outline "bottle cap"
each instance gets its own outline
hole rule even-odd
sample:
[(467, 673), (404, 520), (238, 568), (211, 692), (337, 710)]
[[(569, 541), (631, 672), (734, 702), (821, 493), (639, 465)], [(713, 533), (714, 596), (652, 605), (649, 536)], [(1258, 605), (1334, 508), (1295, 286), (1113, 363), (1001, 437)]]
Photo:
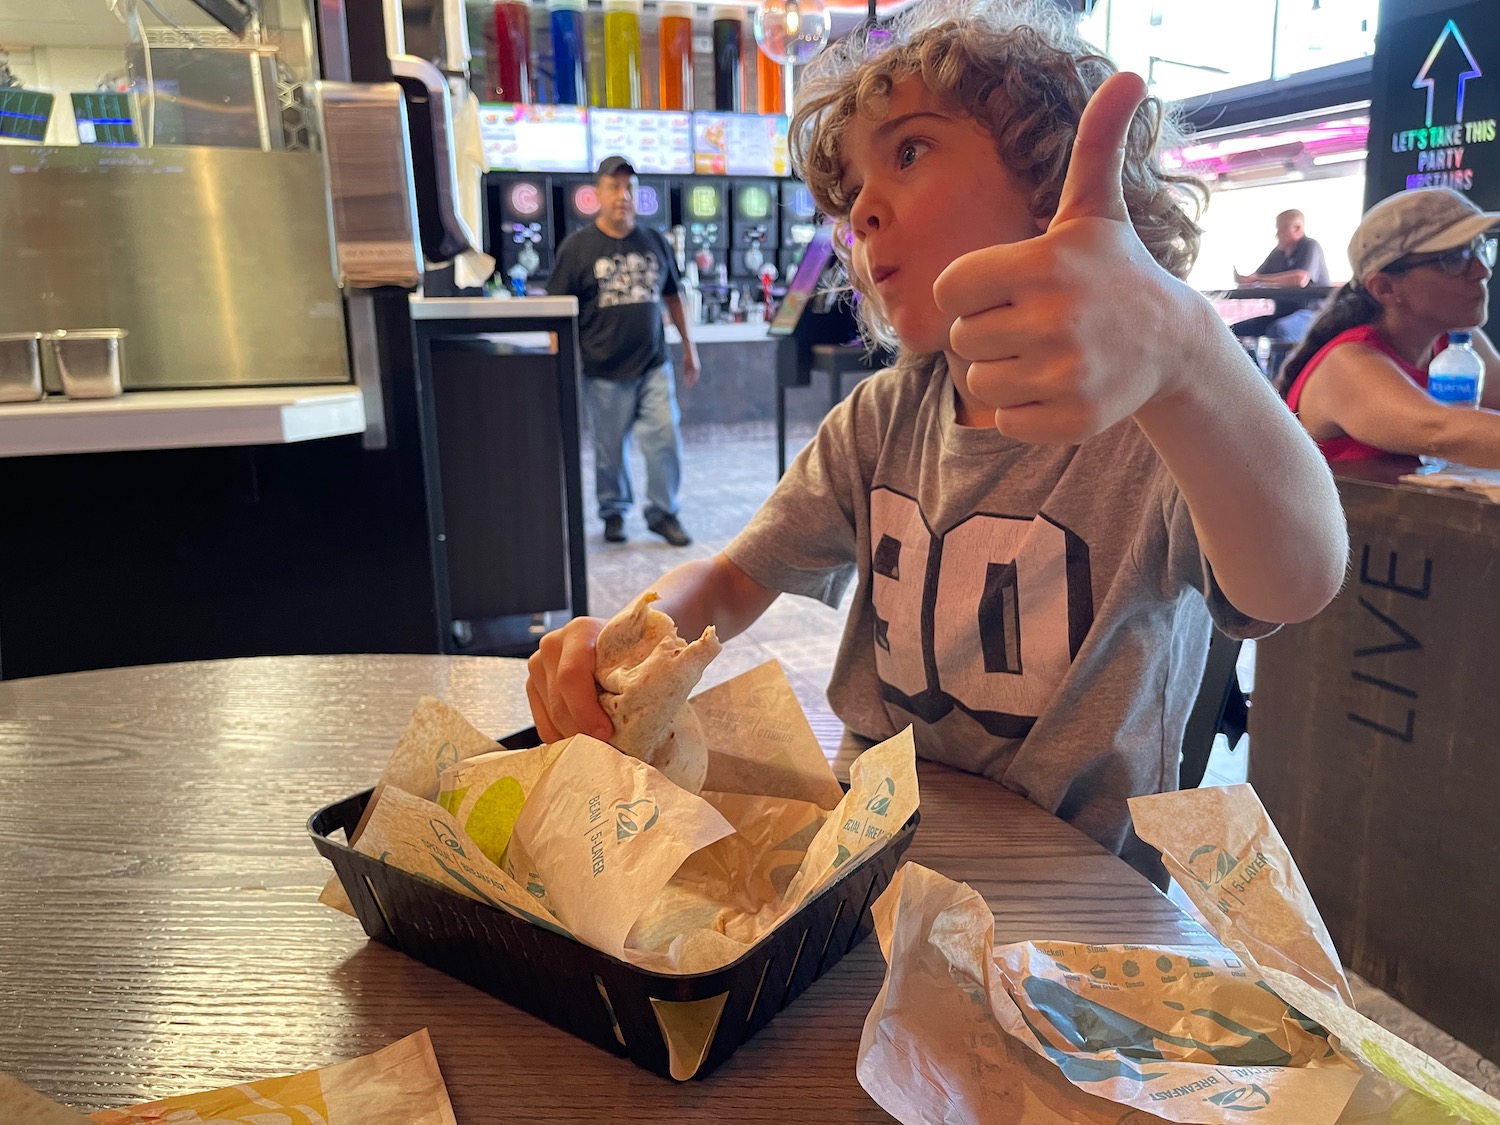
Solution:
[(547, 8), (550, 10), (562, 10), (584, 12), (586, 9), (586, 0), (547, 0)]
[(1472, 332), (1465, 330), (1461, 331), (1450, 331), (1448, 334), (1448, 341), (1450, 345), (1462, 345), (1469, 344), (1472, 339)]
[(682, 2), (664, 2), (659, 7), (659, 13), (662, 18), (685, 18), (692, 19), (694, 12), (694, 7), (692, 3)]
[(712, 18), (715, 22), (722, 21), (744, 22), (745, 12), (743, 8), (731, 6), (715, 6), (712, 10)]

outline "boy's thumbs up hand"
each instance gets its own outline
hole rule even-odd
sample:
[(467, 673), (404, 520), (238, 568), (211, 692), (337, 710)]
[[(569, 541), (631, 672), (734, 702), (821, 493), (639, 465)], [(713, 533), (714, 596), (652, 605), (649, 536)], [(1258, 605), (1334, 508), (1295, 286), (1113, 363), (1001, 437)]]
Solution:
[(954, 351), (970, 361), (966, 384), (974, 395), (996, 409), (996, 426), (1004, 433), (1028, 442), (1078, 443), (1129, 416), (1166, 389), (1166, 379), (1182, 365), (1169, 332), (1176, 318), (1171, 313), (1182, 286), (1153, 260), (1130, 223), (1121, 184), (1126, 134), (1146, 89), (1139, 75), (1119, 72), (1098, 88), (1082, 115), (1057, 211), (1045, 233), (1033, 239), (971, 252), (952, 262), (935, 281), (934, 296), (939, 308), (955, 319), (949, 336)]

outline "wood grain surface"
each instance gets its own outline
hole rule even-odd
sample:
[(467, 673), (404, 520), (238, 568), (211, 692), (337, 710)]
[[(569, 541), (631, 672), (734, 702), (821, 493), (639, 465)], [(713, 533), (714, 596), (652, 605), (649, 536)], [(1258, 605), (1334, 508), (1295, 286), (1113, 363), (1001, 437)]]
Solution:
[[(304, 822), (318, 807), (373, 784), (419, 695), (444, 697), (496, 737), (529, 724), (521, 661), (430, 656), (271, 657), (111, 670), (0, 683), (0, 1067), (61, 1102), (87, 1112), (304, 1070), (365, 1053), (428, 1026), (461, 1125), (508, 1122), (677, 1121), (784, 1122), (791, 1117), (829, 1123), (889, 1121), (855, 1081), (860, 1030), (885, 972), (877, 942), (865, 941), (705, 1081), (676, 1084), (648, 1073), (365, 937), (356, 921), (315, 901), (330, 868), (313, 849)], [(1048, 939), (1212, 945), (1210, 937), (1121, 861), (1018, 796), (987, 780), (926, 764), (920, 769), (923, 820), (908, 857), (978, 888), (996, 912), (997, 940)]]

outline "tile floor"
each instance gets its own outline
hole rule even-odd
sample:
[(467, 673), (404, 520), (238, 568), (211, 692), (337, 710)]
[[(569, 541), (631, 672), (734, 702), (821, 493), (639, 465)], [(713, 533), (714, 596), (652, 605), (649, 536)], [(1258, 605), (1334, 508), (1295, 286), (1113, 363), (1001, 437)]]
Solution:
[[(680, 519), (695, 540), (688, 548), (673, 548), (647, 531), (638, 509), (626, 519), (627, 543), (607, 544), (594, 511), (591, 457), (585, 443), (584, 470), (590, 606), (597, 615), (609, 616), (669, 569), (689, 559), (709, 557), (730, 541), (776, 484), (774, 426), (753, 424), (691, 428), (684, 433), (684, 467)], [(826, 709), (825, 690), (848, 604), (838, 611), (804, 598), (783, 597), (754, 626), (727, 646), (705, 676), (704, 685), (717, 683), (772, 658), (779, 660), (803, 705)], [(1500, 1065), (1484, 1058), (1425, 1021), (1376, 988), (1350, 974), (1360, 1012), (1424, 1050), (1488, 1092), (1500, 1097)], [(1246, 779), (1249, 748), (1248, 737), (1232, 750), (1221, 736), (1211, 757), (1204, 784), (1232, 784)], [(1248, 692), (1253, 685), (1254, 645), (1245, 645), (1239, 664), (1241, 682)], [(812, 436), (812, 429), (800, 426), (789, 433), (789, 456)], [(644, 482), (644, 471), (637, 455), (634, 480)], [(1179, 891), (1171, 896), (1184, 908), (1192, 910)]]

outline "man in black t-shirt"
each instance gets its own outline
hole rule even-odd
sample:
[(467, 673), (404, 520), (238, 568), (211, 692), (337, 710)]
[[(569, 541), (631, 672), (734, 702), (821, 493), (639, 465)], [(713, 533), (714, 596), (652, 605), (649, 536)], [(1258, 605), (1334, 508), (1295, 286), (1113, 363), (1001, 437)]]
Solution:
[(678, 519), (681, 452), (673, 373), (663, 327), (663, 303), (683, 341), (683, 382), (690, 388), (699, 378), (698, 356), (678, 288), (679, 278), (671, 247), (658, 231), (636, 225), (636, 171), (622, 156), (609, 156), (600, 163), (596, 181), (600, 210), (594, 224), (574, 232), (561, 243), (547, 287), (548, 294), (577, 296), (584, 389), (593, 427), (597, 503), (606, 541), (625, 541), (624, 518), (634, 501), (627, 452), (633, 429), (648, 467), (644, 513), (648, 528), (676, 547), (692, 542)]
[[(1254, 274), (1244, 275), (1235, 270), (1234, 277), (1237, 285), (1288, 288), (1329, 285), (1329, 276), (1321, 245), (1304, 234), (1304, 216), (1299, 210), (1287, 210), (1276, 216), (1277, 244)], [(1239, 322), (1231, 327), (1236, 336), (1251, 338), (1265, 337), (1274, 341), (1292, 343), (1300, 341), (1315, 318), (1323, 296), (1277, 298), (1272, 314)]]

